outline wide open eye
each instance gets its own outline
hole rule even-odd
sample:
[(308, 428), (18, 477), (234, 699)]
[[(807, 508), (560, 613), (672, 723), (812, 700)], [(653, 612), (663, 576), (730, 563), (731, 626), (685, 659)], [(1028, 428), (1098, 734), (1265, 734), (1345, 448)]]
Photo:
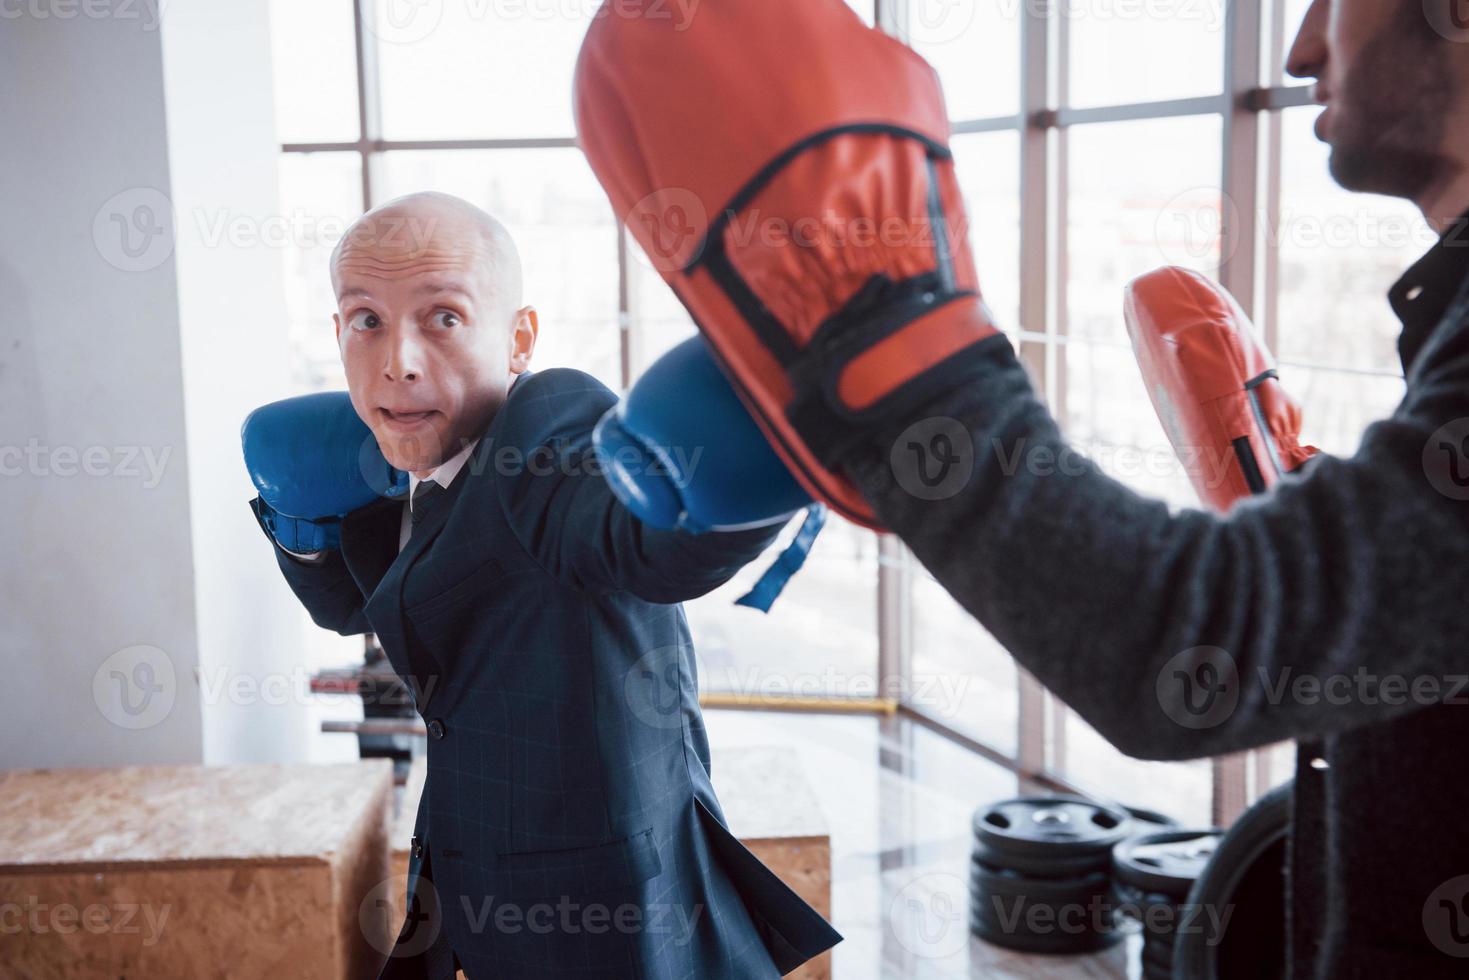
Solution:
[(348, 319), (348, 325), (350, 329), (360, 331), (370, 331), (381, 327), (381, 321), (377, 314), (369, 310), (363, 309), (354, 312)]
[(436, 326), (447, 328), (454, 328), (462, 325), (463, 321), (459, 314), (451, 310), (439, 310), (432, 316), (432, 323)]

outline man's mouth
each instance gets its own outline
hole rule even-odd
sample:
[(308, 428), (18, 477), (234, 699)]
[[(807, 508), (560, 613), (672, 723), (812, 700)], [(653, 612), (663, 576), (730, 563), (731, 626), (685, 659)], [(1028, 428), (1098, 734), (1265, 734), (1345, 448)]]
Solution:
[(405, 410), (396, 411), (380, 406), (379, 411), (381, 419), (391, 428), (401, 430), (413, 429), (424, 423), (431, 415), (435, 414), (434, 410), (409, 411)]

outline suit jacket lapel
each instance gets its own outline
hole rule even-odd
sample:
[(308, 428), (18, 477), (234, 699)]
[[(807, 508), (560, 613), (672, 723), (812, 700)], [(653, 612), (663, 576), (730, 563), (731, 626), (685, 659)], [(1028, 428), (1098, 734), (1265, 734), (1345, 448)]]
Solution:
[[(444, 492), (444, 496), (414, 529), (409, 541), (391, 562), (370, 596), (365, 611), (386, 654), (404, 681), (413, 687), (420, 711), (442, 681), (446, 665), (437, 653), (427, 649), (429, 663), (416, 662), (407, 641), (402, 602), (403, 584), (408, 572), (444, 527), (467, 480), (468, 473), (461, 473)], [(394, 524), (393, 548), (401, 525)], [(397, 518), (401, 522), (401, 509)]]
[(405, 497), (393, 498), (382, 498), (348, 515), (342, 521), (341, 544), (344, 561), (362, 593), (367, 596), (372, 595), (396, 557)]

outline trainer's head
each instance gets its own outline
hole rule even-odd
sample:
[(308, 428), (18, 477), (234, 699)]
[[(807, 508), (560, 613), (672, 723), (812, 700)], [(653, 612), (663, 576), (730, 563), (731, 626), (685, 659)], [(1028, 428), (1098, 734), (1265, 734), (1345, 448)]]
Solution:
[(522, 279), (519, 255), (505, 228), (491, 216), (463, 200), (441, 193), (421, 193), (395, 199), (365, 214), (349, 228), (331, 257), (331, 276), (339, 308), (333, 319), (353, 405), (394, 467), (424, 475), (482, 433), (505, 398), (512, 378), (528, 368), (539, 328), (535, 310), (521, 304)]
[(1337, 182), (1347, 189), (1393, 195), (1415, 201), (1429, 219), (1441, 224), (1469, 209), (1469, 82), (1469, 22), (1463, 0), (1313, 0), (1286, 61), (1286, 70), (1295, 77), (1316, 79), (1315, 96), (1326, 108), (1316, 123), (1316, 135), (1331, 146), (1330, 170)]

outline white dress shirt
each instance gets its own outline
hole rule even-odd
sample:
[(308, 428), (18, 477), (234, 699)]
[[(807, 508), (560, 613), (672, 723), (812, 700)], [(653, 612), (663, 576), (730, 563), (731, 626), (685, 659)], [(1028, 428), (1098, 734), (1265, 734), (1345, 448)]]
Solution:
[[(479, 440), (477, 439), (467, 445), (453, 457), (445, 461), (427, 475), (424, 479), (431, 480), (447, 489), (458, 475), (467, 459), (477, 445)], [(399, 552), (406, 546), (412, 527), (410, 508), (413, 492), (422, 481), (410, 473), (409, 478), (409, 492), (402, 509), (400, 523)], [(294, 552), (281, 548), (289, 555), (299, 561), (309, 564), (317, 564), (325, 559), (324, 552), (302, 553)]]

